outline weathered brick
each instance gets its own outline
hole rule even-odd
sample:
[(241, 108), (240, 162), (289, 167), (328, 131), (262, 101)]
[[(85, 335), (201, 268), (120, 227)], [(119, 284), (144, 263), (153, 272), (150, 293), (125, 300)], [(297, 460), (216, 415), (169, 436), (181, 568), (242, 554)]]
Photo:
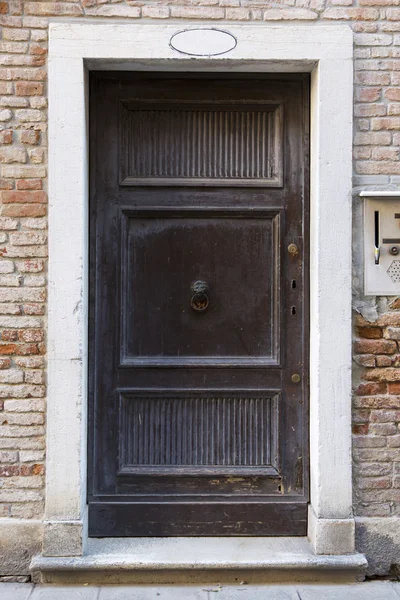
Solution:
[(368, 431), (371, 435), (386, 436), (390, 436), (394, 435), (398, 432), (397, 428), (395, 424), (387, 423), (370, 423)]
[(368, 367), (375, 367), (376, 365), (376, 359), (375, 355), (370, 354), (366, 354), (364, 355), (353, 355), (353, 359), (355, 363), (361, 366)]
[(7, 129), (0, 132), (0, 144), (11, 144), (13, 141), (13, 130), (9, 129)]
[(21, 308), (19, 305), (15, 304), (4, 303), (0, 303), (0, 314), (8, 314), (17, 315), (22, 313)]
[(25, 15), (42, 16), (44, 15), (49, 16), (81, 16), (83, 13), (82, 9), (78, 4), (67, 2), (31, 2), (27, 1), (24, 4)]
[(16, 41), (25, 41), (29, 39), (30, 35), (30, 31), (27, 29), (9, 29), (5, 27), (3, 29), (3, 39), (7, 40)]
[(21, 179), (24, 178), (42, 178), (46, 176), (46, 170), (44, 166), (28, 165), (19, 166), (11, 165), (7, 165), (3, 167), (3, 176), (7, 178)]
[(170, 13), (169, 7), (161, 6), (154, 6), (148, 5), (150, 6), (142, 6), (142, 16), (145, 18), (165, 19), (169, 17)]
[(392, 36), (388, 34), (372, 34), (364, 33), (366, 34), (359, 33), (361, 34), (355, 34), (354, 37), (355, 44), (359, 46), (382, 46), (391, 45), (393, 40)]
[(355, 134), (354, 141), (355, 145), (390, 145), (392, 140), (390, 133), (386, 132), (359, 132)]
[(47, 213), (47, 208), (45, 205), (19, 204), (9, 204), (11, 205), (4, 206), (2, 210), (2, 215), (10, 217), (44, 217)]
[(14, 230), (18, 228), (18, 224), (19, 224), (18, 220), (12, 219), (5, 217), (0, 217), (0, 229), (3, 230)]
[(385, 89), (384, 94), (385, 98), (389, 100), (396, 101), (400, 101), (400, 89), (398, 88), (387, 88), (389, 89)]
[(360, 396), (365, 396), (382, 394), (386, 392), (386, 384), (380, 383), (370, 383), (366, 384), (360, 384), (357, 389), (356, 394)]
[(45, 379), (44, 372), (40, 370), (29, 370), (25, 372), (25, 381), (26, 383), (39, 384), (43, 384), (45, 383)]
[(38, 303), (32, 304), (28, 303), (23, 305), (23, 313), (26, 315), (44, 315), (45, 313), (45, 306), (42, 304), (36, 304)]
[(15, 356), (14, 361), (16, 365), (25, 368), (40, 368), (45, 366), (45, 362), (43, 357), (39, 356), (26, 356), (24, 357), (16, 357)]
[(355, 435), (353, 438), (353, 446), (359, 448), (371, 448), (386, 447), (387, 443), (386, 437), (382, 436)]
[(400, 130), (400, 118), (394, 117), (385, 117), (383, 118), (377, 118), (372, 120), (372, 130), (376, 131), (385, 130)]
[[(27, 519), (39, 519), (42, 517), (44, 508), (44, 502), (26, 502), (22, 503), (14, 502), (10, 507), (10, 515), (11, 517)], [(25, 583), (22, 580), (21, 583)]]
[(34, 462), (43, 461), (45, 457), (45, 453), (42, 451), (22, 451), (19, 453), (19, 457), (20, 461), (25, 463), (28, 462)]
[(377, 327), (356, 327), (356, 332), (359, 337), (370, 339), (378, 339), (383, 337), (383, 333), (381, 328)]
[(372, 148), (372, 159), (378, 161), (397, 161), (399, 158), (399, 149), (391, 147), (391, 148), (384, 147)]
[(389, 489), (391, 486), (391, 477), (373, 477), (363, 478), (359, 477), (357, 480), (357, 485), (360, 490), (367, 489), (378, 489), (380, 490), (385, 489)]
[(355, 78), (356, 82), (365, 86), (370, 86), (368, 85), (374, 86), (389, 85), (391, 80), (390, 74), (381, 72), (371, 71), (356, 71)]
[(318, 13), (307, 9), (297, 8), (269, 8), (264, 11), (264, 19), (265, 21), (298, 20), (312, 21), (318, 19)]
[(12, 246), (8, 245), (5, 249), (0, 249), (0, 255), (11, 258), (43, 257), (47, 256), (47, 248), (44, 244), (31, 246), (21, 244), (21, 245)]
[(370, 381), (387, 382), (400, 382), (400, 369), (394, 368), (377, 368), (366, 371), (363, 375), (363, 379)]
[(10, 464), (15, 463), (17, 462), (19, 457), (17, 451), (1, 451), (0, 454), (0, 463), (5, 463)]
[(393, 366), (394, 362), (394, 358), (395, 357), (382, 355), (383, 356), (376, 356), (376, 366), (380, 367), (384, 367)]
[(367, 340), (359, 340), (355, 342), (355, 352), (362, 354), (362, 353), (377, 354), (392, 354), (396, 352), (397, 348), (396, 342), (389, 340), (373, 340), (369, 339)]
[(19, 190), (41, 190), (43, 185), (41, 179), (24, 179), (20, 180), (16, 180), (16, 189)]
[(4, 110), (0, 110), (0, 122), (5, 122), (10, 121), (12, 117), (12, 113), (11, 110), (7, 109), (2, 109)]
[(369, 423), (370, 411), (368, 410), (359, 410), (355, 409), (357, 410), (353, 410), (352, 417), (354, 423)]
[[(38, 273), (43, 271), (44, 267), (44, 260), (40, 259), (36, 259), (32, 260), (16, 261), (16, 267), (20, 273)], [(10, 261), (8, 261), (13, 266), (15, 264)], [(0, 273), (1, 271), (1, 267), (2, 263), (0, 261)]]
[(400, 422), (400, 410), (372, 410), (371, 413), (370, 419), (372, 423), (375, 422), (385, 423), (386, 422)]
[[(6, 413), (5, 416), (9, 425), (25, 425), (29, 426), (34, 425), (42, 425), (44, 422), (44, 413), (37, 413), (27, 412), (25, 413)], [(1, 416), (0, 418), (0, 424), (1, 422)]]
[(325, 19), (342, 20), (360, 20), (364, 21), (369, 20), (377, 20), (379, 17), (379, 11), (374, 8), (364, 8), (350, 7), (342, 8), (336, 7), (338, 8), (329, 8), (322, 13), (322, 17)]
[(212, 20), (219, 19), (223, 19), (225, 15), (225, 10), (221, 8), (182, 6), (171, 6), (171, 16), (174, 18), (197, 19), (208, 19)]
[(45, 410), (44, 401), (41, 399), (18, 399), (14, 400), (5, 400), (4, 405), (4, 410), (8, 412), (23, 412), (21, 413), (30, 412), (41, 412)]
[(0, 263), (0, 273), (3, 274), (8, 273), (12, 273), (14, 270), (14, 263), (13, 261), (5, 260), (1, 260)]
[(17, 341), (18, 339), (18, 331), (13, 329), (3, 329), (1, 336), (2, 341)]
[(365, 424), (353, 424), (352, 427), (352, 433), (356, 435), (364, 434), (365, 436), (369, 431), (369, 424), (367, 423), (363, 423)]
[[(27, 163), (27, 158), (26, 151), (22, 148), (16, 148), (12, 146), (10, 146), (0, 148), (0, 163)], [(6, 192), (1, 192), (4, 193)]]
[(18, 339), (21, 341), (29, 343), (34, 342), (39, 342), (43, 341), (44, 337), (44, 334), (42, 329), (25, 329), (23, 330), (18, 332)]
[[(46, 243), (47, 239), (47, 234), (40, 232), (18, 232), (10, 234), (10, 243), (16, 246), (20, 246), (41, 245)], [(24, 193), (35, 193), (35, 192), (26, 192)], [(37, 194), (42, 192), (36, 192)]]
[(141, 11), (140, 7), (136, 6), (126, 5), (112, 4), (110, 5), (98, 6), (91, 8), (86, 8), (86, 14), (89, 16), (106, 17), (129, 18), (139, 18), (141, 15)]
[(31, 130), (25, 130), (21, 131), (21, 142), (25, 144), (32, 145), (37, 145), (40, 141), (40, 133), (39, 131)]
[(400, 338), (400, 327), (386, 327), (384, 331), (384, 337), (387, 339), (395, 340), (399, 340)]

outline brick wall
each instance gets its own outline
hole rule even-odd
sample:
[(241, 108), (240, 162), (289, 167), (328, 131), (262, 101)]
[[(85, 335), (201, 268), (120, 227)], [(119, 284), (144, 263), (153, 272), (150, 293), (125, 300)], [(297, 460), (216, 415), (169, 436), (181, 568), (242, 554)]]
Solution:
[(397, 299), (390, 304), (389, 311), (372, 323), (365, 319), (360, 315), (356, 315), (356, 336), (354, 361), (362, 368), (360, 373), (361, 381), (355, 390), (353, 417), (354, 475), (355, 480), (354, 491), (354, 501), (356, 513), (366, 516), (379, 517), (391, 516), (399, 514), (400, 502), (400, 358), (399, 350), (400, 336), (400, 301)]
[[(75, 17), (133, 19), (205, 19), (215, 21), (215, 25), (224, 21), (305, 22), (311, 27), (322, 20), (325, 24), (347, 22), (354, 31), (355, 50), (354, 165), (356, 186), (380, 185), (387, 186), (400, 182), (400, 64), (400, 15), (399, 0), (277, 0), (182, 0), (153, 2), (92, 0), (53, 2), (8, 0), (0, 2), (0, 161), (1, 165), (0, 244), (0, 517), (41, 517), (43, 509), (45, 408), (45, 379), (47, 214), (46, 177), (47, 172), (46, 77), (47, 33), (48, 17)], [(386, 516), (395, 513), (400, 493), (400, 356), (398, 345), (400, 334), (400, 302), (394, 301), (389, 311), (372, 324), (357, 315), (356, 368), (357, 389), (354, 402), (355, 501), (357, 514)]]

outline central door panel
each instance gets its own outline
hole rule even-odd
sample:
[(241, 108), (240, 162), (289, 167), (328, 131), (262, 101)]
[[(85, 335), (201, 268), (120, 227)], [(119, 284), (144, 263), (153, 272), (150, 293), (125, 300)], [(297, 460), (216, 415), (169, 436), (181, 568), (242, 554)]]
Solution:
[(90, 105), (91, 151), (89, 426), (89, 532), (90, 536), (235, 535), (305, 535), (308, 492), (308, 369), (307, 365), (308, 221), (308, 78), (304, 75), (237, 77), (221, 74), (217, 77), (92, 73)]
[[(168, 211), (162, 210), (127, 212), (125, 255), (122, 262), (126, 269), (122, 286), (123, 322), (121, 329), (124, 339), (122, 364), (174, 364), (181, 366), (188, 364), (241, 364), (255, 358), (261, 364), (277, 364), (277, 341), (279, 337), (279, 324), (276, 312), (279, 275), (279, 211), (218, 211), (205, 209), (186, 212), (172, 208)], [(209, 303), (204, 313), (191, 307), (192, 284), (198, 280), (205, 280), (209, 289), (207, 294)]]

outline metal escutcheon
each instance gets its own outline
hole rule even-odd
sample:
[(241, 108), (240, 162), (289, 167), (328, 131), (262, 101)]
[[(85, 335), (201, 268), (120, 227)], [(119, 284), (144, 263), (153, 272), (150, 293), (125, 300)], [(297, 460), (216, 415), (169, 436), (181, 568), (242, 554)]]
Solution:
[(191, 289), (192, 295), (190, 304), (193, 310), (200, 312), (204, 312), (208, 308), (209, 304), (209, 287), (206, 281), (197, 280), (191, 284)]

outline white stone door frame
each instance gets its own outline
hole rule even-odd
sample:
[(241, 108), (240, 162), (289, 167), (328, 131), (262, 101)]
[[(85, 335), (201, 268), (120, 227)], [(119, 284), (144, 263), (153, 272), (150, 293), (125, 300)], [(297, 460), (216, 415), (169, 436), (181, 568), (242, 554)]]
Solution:
[(311, 72), (311, 110), (310, 335), (310, 455), (311, 495), (309, 515), (309, 537), (316, 554), (343, 554), (354, 552), (354, 521), (352, 513), (351, 434), (351, 271), (352, 97), (353, 93), (352, 34), (348, 26), (237, 24), (222, 24), (237, 40), (237, 47), (227, 54), (212, 58), (195, 58), (180, 54), (169, 46), (170, 37), (181, 29), (217, 26), (205, 23), (98, 23), (66, 20), (50, 23), (49, 72), (49, 258), (47, 462), (45, 523), (43, 555), (82, 555), (86, 534), (87, 371), (88, 353), (88, 118), (87, 87), (89, 70), (161, 70), (176, 71)]

